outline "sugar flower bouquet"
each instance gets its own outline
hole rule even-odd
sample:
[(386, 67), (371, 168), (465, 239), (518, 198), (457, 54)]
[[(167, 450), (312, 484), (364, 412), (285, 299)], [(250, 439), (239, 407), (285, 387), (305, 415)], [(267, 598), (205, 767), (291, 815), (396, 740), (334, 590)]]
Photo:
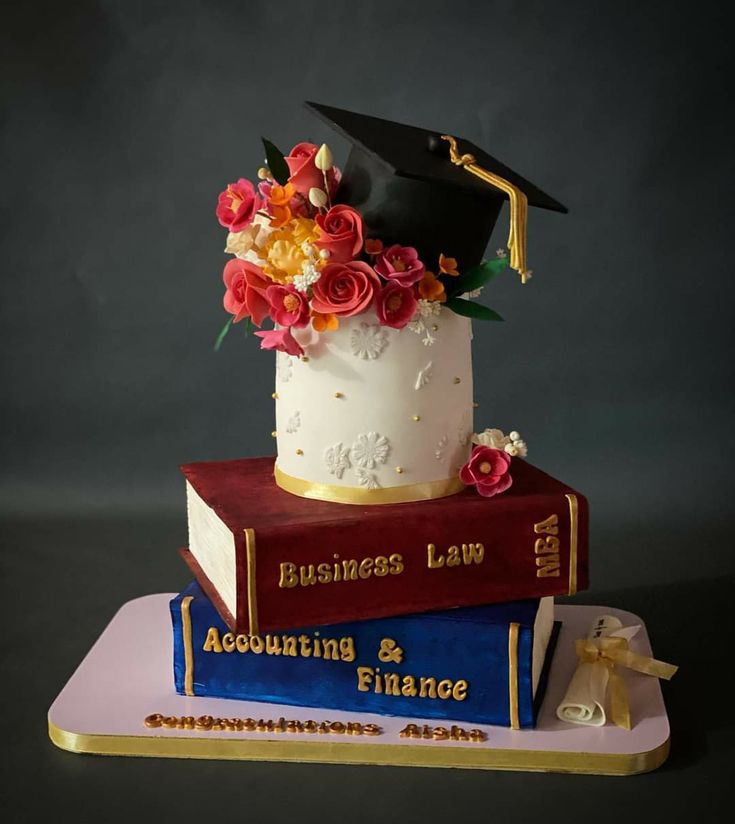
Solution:
[(374, 310), (381, 325), (398, 329), (406, 327), (422, 335), (425, 346), (434, 343), (425, 320), (443, 307), (470, 318), (502, 320), (496, 312), (472, 300), (489, 280), (506, 267), (505, 253), (499, 249), (498, 257), (460, 273), (457, 260), (442, 253), (429, 270), (418, 249), (397, 244), (385, 246), (380, 238), (368, 237), (362, 215), (351, 206), (337, 202), (340, 174), (327, 144), (297, 143), (285, 157), (269, 140), (263, 140), (267, 165), (257, 170), (258, 185), (241, 177), (220, 193), (215, 213), (220, 224), (228, 230), (225, 252), (234, 256), (224, 265), (224, 309), (231, 315), (214, 344), (218, 350), (232, 325), (242, 322), (248, 332), (270, 320), (275, 328), (255, 332), (261, 339), (261, 347), (299, 356), (304, 352), (291, 330), (311, 326), (317, 334), (338, 330), (341, 319)]

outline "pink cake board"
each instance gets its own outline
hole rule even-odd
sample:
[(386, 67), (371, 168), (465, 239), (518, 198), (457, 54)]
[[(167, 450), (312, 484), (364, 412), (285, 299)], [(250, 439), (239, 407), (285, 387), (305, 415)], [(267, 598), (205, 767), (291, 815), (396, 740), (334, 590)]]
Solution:
[[(636, 615), (609, 607), (556, 605), (556, 618), (563, 623), (550, 672), (548, 688), (536, 729), (515, 731), (501, 727), (456, 722), (462, 729), (481, 728), (488, 736), (484, 742), (412, 739), (398, 735), (407, 723), (448, 727), (452, 722), (335, 711), (215, 698), (181, 696), (174, 692), (172, 668), (172, 634), (168, 605), (173, 594), (154, 594), (128, 602), (117, 613), (49, 709), (48, 720), (50, 738), (58, 746), (71, 752), (112, 755), (450, 767), (624, 775), (654, 770), (668, 757), (669, 725), (658, 679), (625, 671), (633, 723), (631, 732), (611, 725), (592, 727), (565, 724), (554, 715), (575, 667), (574, 640), (584, 636), (598, 614), (614, 614), (626, 625), (643, 623)], [(377, 736), (274, 732), (210, 731), (145, 726), (144, 718), (155, 713), (172, 716), (272, 719), (355, 722), (379, 725), (383, 732)], [(645, 626), (631, 643), (632, 650), (647, 655), (652, 653)]]

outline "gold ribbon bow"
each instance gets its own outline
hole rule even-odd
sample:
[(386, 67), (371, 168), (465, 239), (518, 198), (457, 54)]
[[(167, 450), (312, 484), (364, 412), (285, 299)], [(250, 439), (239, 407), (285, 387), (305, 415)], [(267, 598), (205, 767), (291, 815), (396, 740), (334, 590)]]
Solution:
[(520, 274), (522, 284), (526, 282), (531, 273), (527, 267), (526, 250), (528, 198), (520, 189), (503, 178), (479, 166), (474, 156), (468, 153), (459, 155), (456, 138), (449, 135), (441, 135), (442, 139), (449, 143), (450, 151), (450, 159), (453, 164), (464, 168), (485, 182), (499, 189), (508, 195), (510, 204), (510, 228), (507, 246), (510, 253), (510, 266)]
[(655, 659), (632, 652), (629, 648), (627, 639), (613, 636), (604, 636), (596, 639), (580, 639), (576, 641), (576, 652), (580, 663), (603, 664), (609, 671), (610, 712), (613, 723), (628, 730), (631, 729), (630, 709), (625, 684), (621, 674), (614, 668), (618, 665), (651, 676), (668, 680), (674, 675), (678, 667)]

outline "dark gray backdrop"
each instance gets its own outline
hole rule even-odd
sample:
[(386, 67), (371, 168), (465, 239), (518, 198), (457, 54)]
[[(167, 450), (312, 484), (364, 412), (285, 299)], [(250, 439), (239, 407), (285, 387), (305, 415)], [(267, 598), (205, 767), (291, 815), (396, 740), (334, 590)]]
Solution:
[[(509, 275), (485, 296), (507, 319), (504, 325), (476, 325), (477, 425), (519, 429), (530, 444), (531, 460), (588, 494), (592, 506), (593, 590), (583, 598), (646, 611), (660, 653), (687, 665), (667, 694), (678, 711), (679, 761), (646, 782), (660, 793), (675, 793), (681, 770), (703, 783), (707, 750), (730, 749), (727, 721), (705, 722), (691, 707), (702, 696), (696, 674), (711, 667), (695, 643), (703, 625), (720, 620), (733, 578), (730, 511), (733, 444), (732, 341), (732, 137), (728, 109), (733, 66), (726, 3), (624, 2), (121, 2), (13, 3), (3, 4), (2, 253), (2, 407), (0, 502), (3, 519), (4, 613), (24, 629), (1, 640), (12, 704), (20, 712), (11, 739), (26, 778), (42, 765), (49, 792), (24, 796), (16, 820), (36, 820), (45, 802), (77, 808), (84, 793), (132, 795), (149, 810), (162, 810), (174, 795), (193, 809), (228, 809), (249, 794), (262, 806), (287, 783), (337, 781), (342, 812), (374, 786), (371, 813), (394, 818), (456, 812), (464, 796), (468, 810), (488, 791), (509, 821), (521, 782), (538, 782), (540, 806), (545, 792), (574, 794), (593, 780), (322, 768), (101, 761), (67, 757), (44, 744), (43, 711), (117, 606), (137, 594), (181, 588), (187, 577), (173, 550), (186, 539), (179, 462), (270, 453), (272, 358), (236, 331), (216, 356), (211, 343), (226, 317), (221, 306), (224, 232), (213, 217), (216, 195), (228, 181), (253, 174), (261, 159), (261, 133), (285, 149), (300, 139), (328, 140), (343, 162), (348, 146), (301, 108), (304, 98), (448, 131), (474, 140), (569, 206), (569, 216), (533, 211), (528, 254), (536, 277), (525, 288)], [(490, 249), (504, 244), (508, 216), (502, 216)], [(298, 816), (317, 815), (301, 788)], [(690, 623), (679, 614), (691, 601), (697, 617)], [(361, 805), (348, 813), (361, 821), (370, 809)], [(604, 799), (609, 781), (594, 786)]]

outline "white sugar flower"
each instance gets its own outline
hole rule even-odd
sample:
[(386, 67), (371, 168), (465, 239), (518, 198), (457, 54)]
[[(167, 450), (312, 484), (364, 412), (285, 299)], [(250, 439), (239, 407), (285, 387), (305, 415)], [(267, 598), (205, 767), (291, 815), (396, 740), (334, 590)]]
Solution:
[(496, 254), (498, 258), (506, 258), (507, 256), (507, 251), (503, 248), (501, 247), (496, 250)]
[(512, 431), (509, 435), (505, 435), (500, 429), (487, 429), (481, 433), (472, 435), (472, 443), (503, 450), (508, 454), (514, 457), (520, 457), (525, 458), (528, 453), (527, 445), (520, 435), (517, 431)]
[(354, 461), (357, 466), (363, 469), (374, 469), (377, 464), (384, 464), (390, 451), (390, 444), (387, 438), (375, 432), (368, 432), (370, 433), (358, 435), (356, 442), (353, 444), (351, 453)]
[(321, 273), (312, 262), (306, 261), (302, 265), (302, 275), (294, 275), (292, 282), (296, 290), (305, 294), (310, 287), (320, 279)]
[(259, 225), (253, 223), (240, 232), (234, 233), (228, 233), (225, 250), (226, 253), (232, 254), (241, 259), (245, 259), (248, 252), (252, 251), (257, 242), (261, 229)]
[(418, 315), (423, 318), (440, 315), (441, 310), (441, 304), (437, 301), (431, 301), (423, 299), (418, 299)]
[(351, 467), (349, 456), (349, 448), (343, 448), (342, 442), (338, 442), (325, 450), (324, 457), (328, 472), (341, 479), (345, 470)]
[(350, 338), (350, 344), (353, 355), (364, 360), (378, 358), (388, 344), (388, 339), (386, 331), (379, 325), (362, 322), (359, 326), (353, 329)]

